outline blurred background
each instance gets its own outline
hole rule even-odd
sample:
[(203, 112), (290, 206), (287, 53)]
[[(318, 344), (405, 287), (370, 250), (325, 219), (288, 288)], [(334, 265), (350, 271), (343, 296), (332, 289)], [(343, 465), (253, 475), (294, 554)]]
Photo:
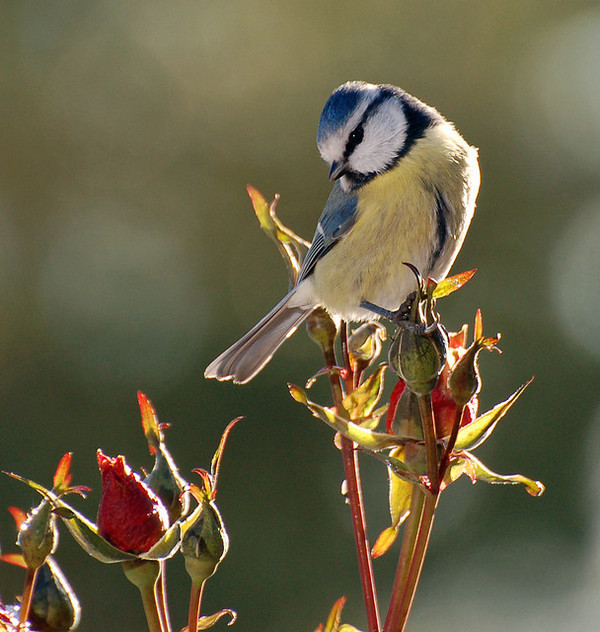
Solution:
[[(330, 432), (288, 397), (286, 381), (301, 383), (321, 366), (318, 349), (300, 331), (255, 381), (242, 388), (203, 380), (204, 366), (267, 311), (287, 289), (286, 271), (278, 253), (258, 228), (244, 187), (250, 182), (268, 197), (280, 192), (279, 216), (309, 240), (330, 186), (314, 140), (320, 112), (332, 89), (350, 79), (395, 83), (440, 110), (480, 152), (483, 179), (477, 215), (454, 271), (478, 267), (478, 274), (464, 290), (439, 304), (445, 324), (456, 330), (481, 307), (487, 334), (501, 330), (503, 355), (487, 354), (480, 360), (485, 383), (481, 404), (486, 410), (534, 374), (536, 380), (478, 455), (492, 468), (505, 473), (520, 472), (547, 484), (546, 495), (533, 500), (520, 488), (457, 483), (443, 498), (410, 629), (425, 632), (442, 625), (446, 631), (595, 631), (600, 613), (600, 505), (598, 494), (600, 319), (600, 142), (600, 2), (580, 0), (329, 1), (116, 2), (84, 0), (48, 3), (23, 1), (0, 4), (0, 292), (0, 425), (0, 467), (49, 484), (60, 455), (72, 449), (76, 482), (95, 488), (87, 500), (73, 502), (93, 520), (100, 486), (94, 450), (125, 454), (134, 469), (152, 466), (139, 423), (136, 390), (147, 392), (163, 421), (173, 424), (167, 441), (183, 472), (207, 466), (227, 421), (243, 413), (247, 418), (232, 433), (221, 471), (219, 503), (232, 540), (231, 552), (205, 593), (205, 613), (229, 606), (239, 612), (239, 631), (313, 631), (339, 596), (348, 596), (343, 620), (365, 626), (349, 516), (339, 494), (343, 468)], [(117, 569), (88, 560), (64, 533), (57, 557), (83, 603), (82, 631), (146, 629), (136, 592)], [(363, 459), (371, 541), (389, 524), (384, 467)], [(7, 477), (0, 477), (0, 542), (4, 552), (14, 551), (15, 526), (5, 507), (36, 504), (34, 493)], [(189, 584), (177, 557), (170, 575), (171, 609), (176, 629), (184, 626)], [(0, 567), (0, 596), (8, 602), (22, 589), (22, 572), (6, 565)], [(387, 602), (398, 551), (374, 563), (383, 603)], [(320, 386), (312, 398), (327, 404), (327, 390)]]

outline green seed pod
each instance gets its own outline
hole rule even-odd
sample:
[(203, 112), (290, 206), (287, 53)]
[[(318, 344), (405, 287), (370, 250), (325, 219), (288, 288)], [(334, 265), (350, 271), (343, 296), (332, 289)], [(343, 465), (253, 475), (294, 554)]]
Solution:
[(31, 513), (21, 527), (18, 534), (17, 543), (21, 548), (25, 562), (28, 568), (33, 570), (38, 568), (46, 561), (47, 557), (55, 551), (58, 541), (58, 535), (55, 524), (56, 519), (52, 512), (53, 507), (48, 500), (44, 499)]
[(324, 350), (332, 349), (337, 333), (337, 326), (334, 320), (324, 308), (318, 307), (311, 313), (306, 322), (307, 331), (311, 339), (320, 347)]

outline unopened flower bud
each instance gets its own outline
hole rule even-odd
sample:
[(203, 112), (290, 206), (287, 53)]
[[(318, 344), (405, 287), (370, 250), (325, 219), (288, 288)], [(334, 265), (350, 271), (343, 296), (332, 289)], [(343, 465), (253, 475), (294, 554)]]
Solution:
[(311, 339), (324, 350), (333, 348), (334, 341), (337, 334), (337, 326), (334, 320), (324, 308), (318, 307), (308, 317), (306, 323), (307, 331)]
[(184, 556), (186, 569), (193, 582), (200, 584), (213, 575), (218, 565), (225, 556), (228, 550), (229, 539), (219, 512), (214, 502), (202, 499), (199, 506), (190, 518), (196, 514), (193, 520), (189, 525), (185, 525), (181, 543), (181, 551)]
[(58, 536), (55, 523), (56, 519), (52, 512), (53, 508), (49, 501), (44, 499), (31, 513), (19, 529), (17, 543), (21, 548), (26, 565), (30, 569), (36, 569), (43, 565), (49, 555), (53, 553), (57, 546)]
[(431, 392), (435, 387), (446, 360), (447, 350), (447, 335), (441, 325), (435, 326), (432, 331), (420, 332), (421, 324), (407, 323), (406, 327), (399, 328), (389, 350), (389, 362), (392, 369), (405, 383), (412, 392), (418, 395), (425, 395)]
[(480, 338), (474, 341), (457, 363), (451, 372), (448, 382), (452, 398), (459, 407), (466, 406), (471, 400), (476, 395), (481, 391), (481, 379), (478, 364), (478, 356), (480, 351), (485, 348), (490, 349), (496, 349), (495, 345), (499, 339), (499, 335), (492, 338)]
[(155, 463), (153, 469), (143, 481), (160, 499), (167, 510), (169, 517), (169, 524), (176, 522), (179, 518), (187, 513), (189, 504), (189, 498), (188, 494), (183, 493), (186, 488), (187, 484), (180, 474), (170, 454), (162, 444), (157, 450), (155, 457)]
[(79, 602), (74, 592), (54, 558), (48, 558), (45, 564), (40, 567), (36, 576), (29, 615), (29, 619), (34, 629), (46, 632), (68, 632), (75, 629), (79, 623), (81, 611)]
[(365, 323), (350, 335), (348, 339), (348, 349), (351, 366), (354, 373), (359, 373), (368, 368), (381, 352), (382, 347), (382, 343), (385, 339), (387, 334), (385, 329), (380, 323)]
[(97, 521), (99, 534), (120, 550), (137, 554), (149, 551), (168, 529), (168, 514), (157, 495), (128, 467), (123, 456), (107, 457), (98, 449), (97, 458), (102, 477), (102, 494), (99, 507)]

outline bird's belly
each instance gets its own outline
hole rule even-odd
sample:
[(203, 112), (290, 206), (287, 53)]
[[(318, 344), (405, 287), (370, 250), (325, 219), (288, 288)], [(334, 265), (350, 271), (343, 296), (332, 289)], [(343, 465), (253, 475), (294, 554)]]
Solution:
[(377, 199), (361, 206), (356, 223), (349, 232), (317, 265), (314, 272), (314, 286), (318, 300), (331, 312), (347, 320), (363, 320), (373, 318), (373, 314), (359, 307), (362, 301), (367, 301), (389, 310), (396, 310), (411, 292), (416, 289), (415, 276), (403, 262), (412, 263), (425, 277), (430, 273), (431, 257), (437, 243), (437, 224), (435, 218), (435, 197), (426, 191), (421, 191), (411, 196), (397, 201), (391, 205), (384, 205)]

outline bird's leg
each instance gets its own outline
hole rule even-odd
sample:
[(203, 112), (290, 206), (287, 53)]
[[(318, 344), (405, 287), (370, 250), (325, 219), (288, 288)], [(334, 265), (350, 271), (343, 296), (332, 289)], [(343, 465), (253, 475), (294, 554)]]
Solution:
[(368, 301), (362, 301), (360, 304), (361, 307), (370, 311), (377, 315), (386, 319), (398, 326), (404, 327), (409, 324), (409, 319), (413, 304), (416, 298), (416, 292), (412, 292), (400, 306), (397, 310), (392, 311), (376, 305)]

